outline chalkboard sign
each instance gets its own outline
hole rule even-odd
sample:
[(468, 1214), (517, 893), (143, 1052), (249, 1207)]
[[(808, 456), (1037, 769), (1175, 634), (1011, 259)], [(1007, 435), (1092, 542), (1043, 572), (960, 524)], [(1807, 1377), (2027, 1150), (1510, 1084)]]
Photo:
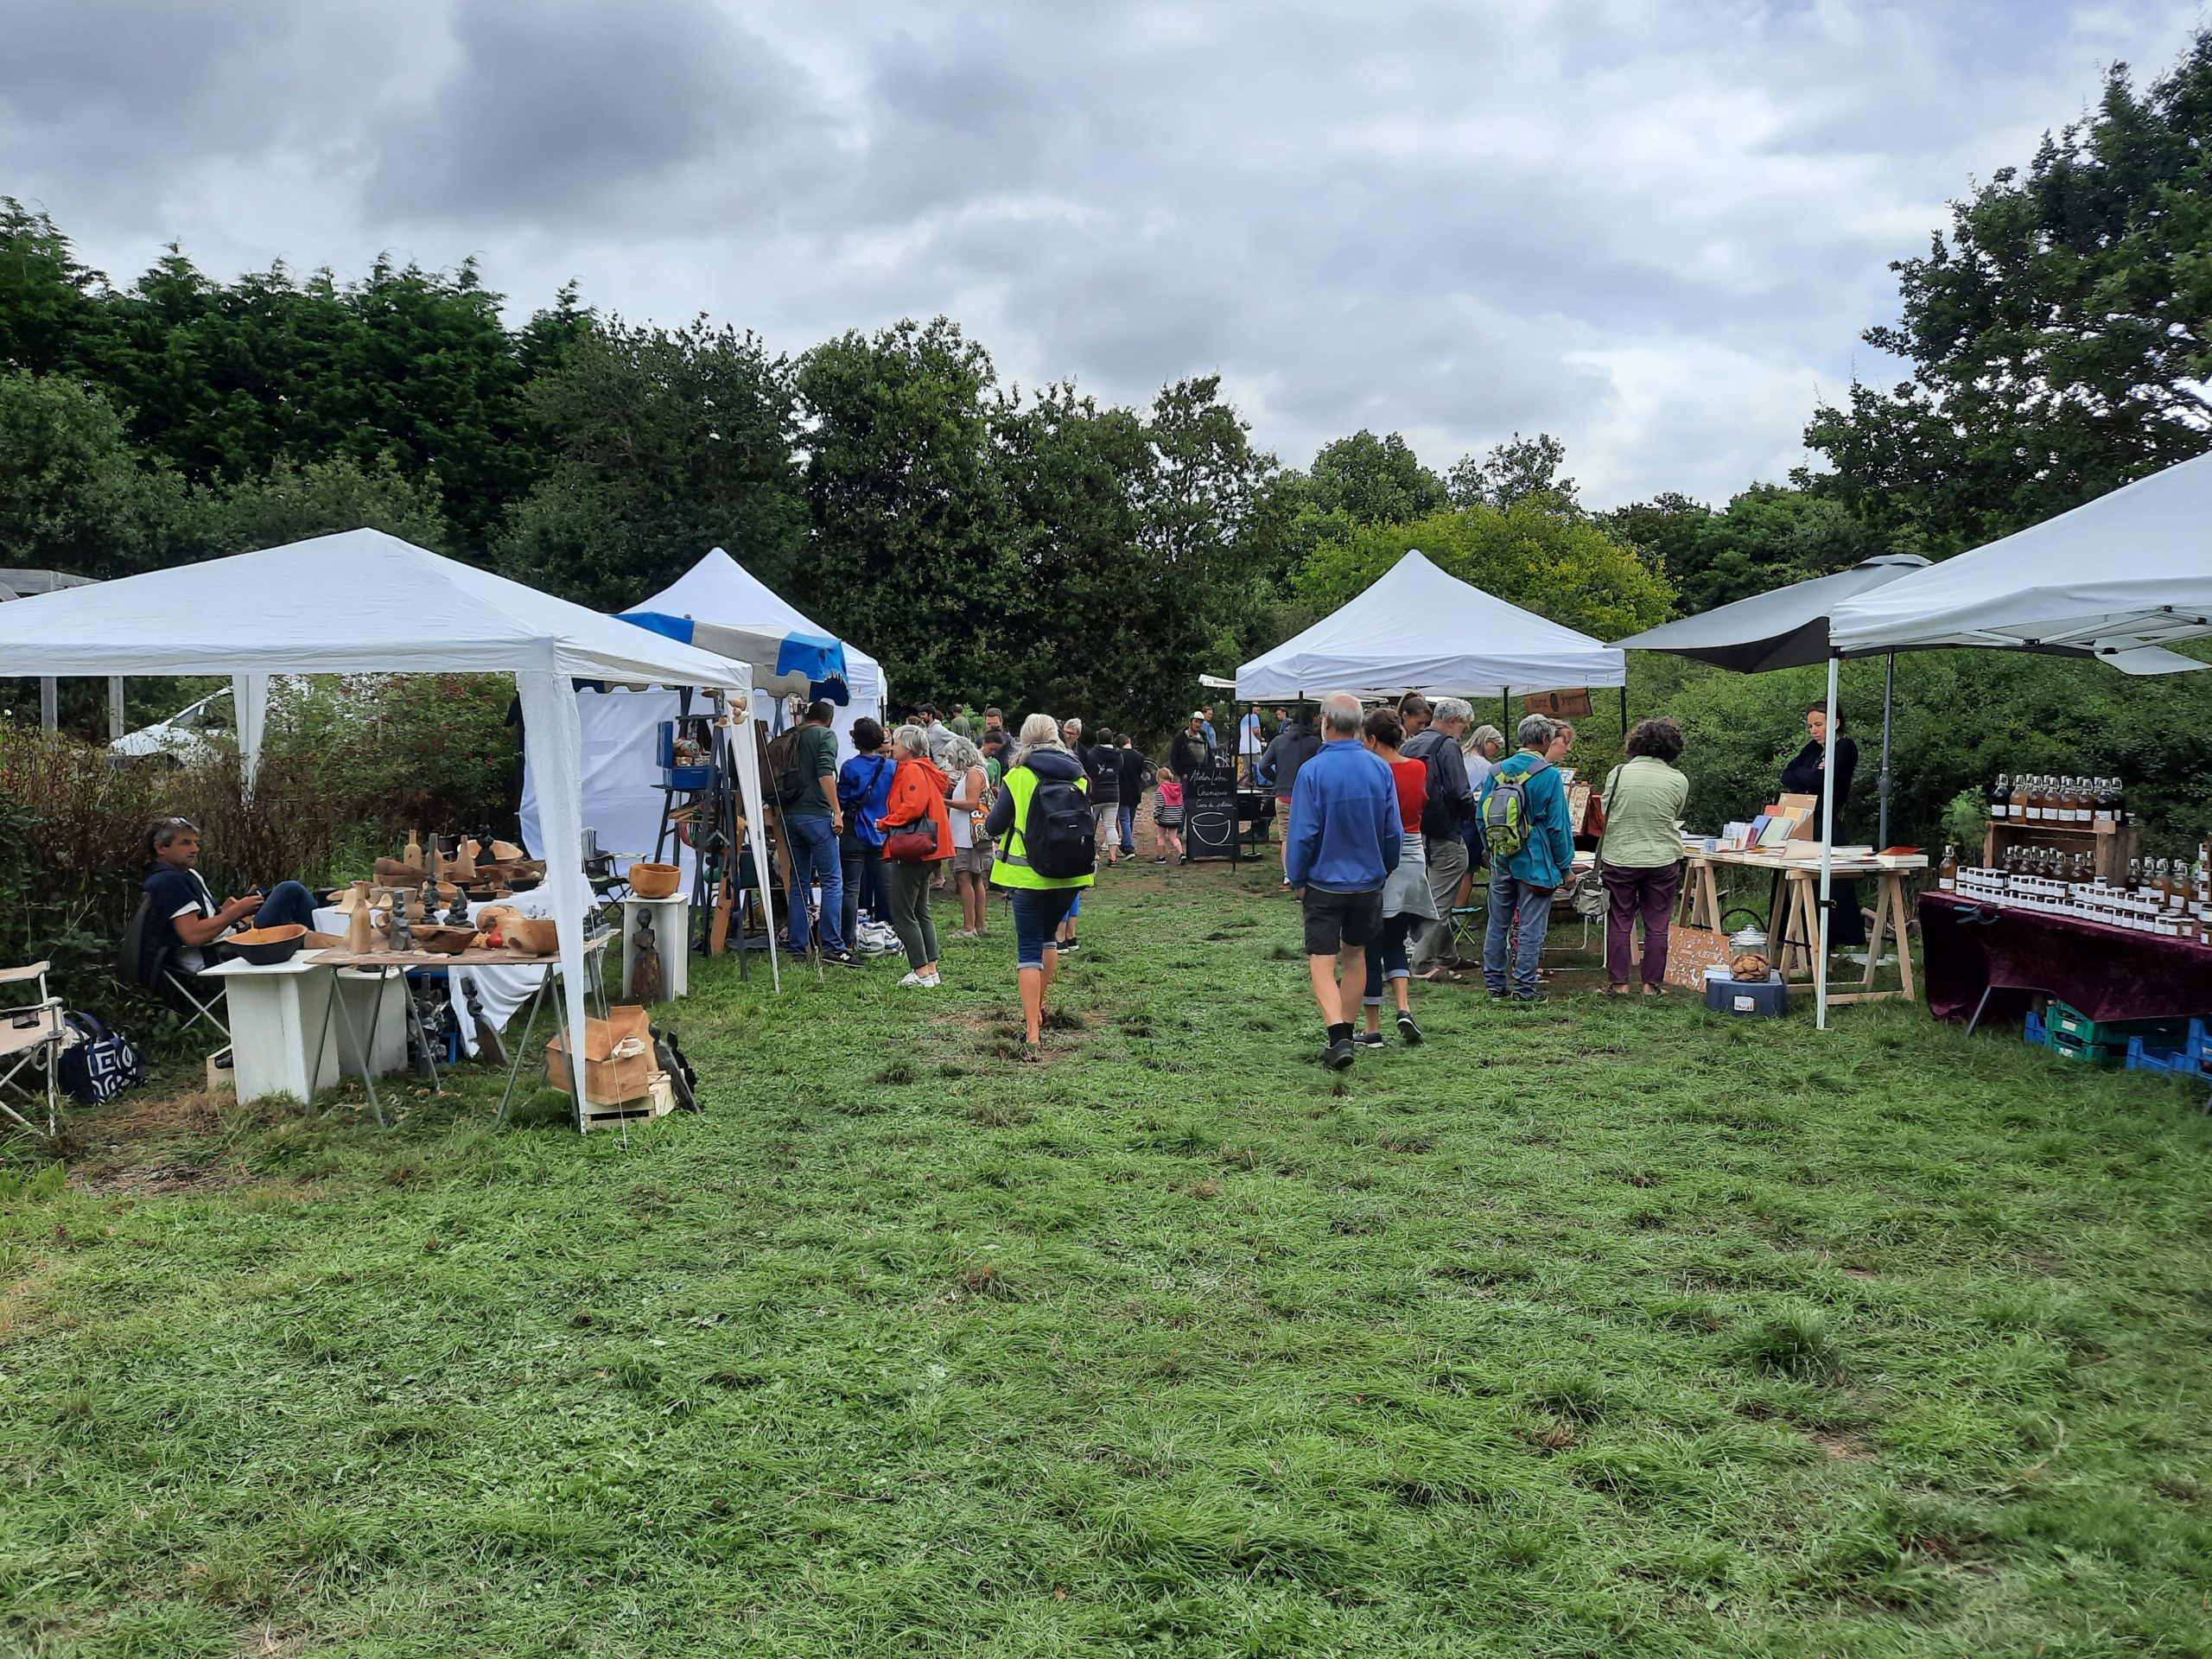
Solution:
[(1185, 779), (1185, 815), (1184, 836), (1187, 858), (1192, 861), (1208, 860), (1234, 860), (1237, 855), (1238, 791), (1236, 775), (1232, 765), (1217, 764), (1195, 772)]

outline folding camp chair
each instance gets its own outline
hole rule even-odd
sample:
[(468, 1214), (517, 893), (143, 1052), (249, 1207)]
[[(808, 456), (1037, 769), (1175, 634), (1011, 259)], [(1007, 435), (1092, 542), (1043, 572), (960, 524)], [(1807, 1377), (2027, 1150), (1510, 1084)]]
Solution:
[[(36, 1096), (17, 1079), (27, 1068), (35, 1068), (43, 1074), (49, 1138), (58, 1131), (58, 1063), (62, 1053), (79, 1040), (75, 1030), (67, 1022), (60, 999), (48, 995), (46, 976), (51, 963), (42, 961), (27, 966), (0, 969), (0, 988), (35, 983), (36, 1001), (19, 1006), (0, 1005), (0, 1088), (12, 1088), (31, 1100)], [(0, 1097), (0, 1113), (35, 1133), (35, 1126)]]
[(168, 1008), (184, 1017), (184, 1029), (203, 1021), (223, 1039), (216, 1058), (227, 1054), (232, 1038), (221, 1009), (226, 1011), (225, 991), (219, 982), (211, 984), (177, 964), (166, 949), (149, 944), (145, 938), (151, 899), (143, 897), (124, 933), (116, 969), (119, 978), (155, 993)]

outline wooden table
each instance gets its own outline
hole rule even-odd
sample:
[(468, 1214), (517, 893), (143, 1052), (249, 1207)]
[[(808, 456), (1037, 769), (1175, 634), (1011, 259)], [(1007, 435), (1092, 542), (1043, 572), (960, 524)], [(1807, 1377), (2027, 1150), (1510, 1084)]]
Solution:
[[(1777, 966), (1787, 982), (1809, 983), (1818, 995), (1825, 989), (1828, 969), (1817, 948), (1819, 858), (1786, 857), (1771, 852), (1721, 849), (1688, 853), (1681, 900), (1688, 924), (1725, 932), (1719, 871), (1723, 866), (1761, 870), (1774, 878), (1775, 891), (1770, 904), (1770, 937)], [(1876, 880), (1877, 889), (1873, 925), (1866, 944), (1866, 968), (1856, 989), (1826, 995), (1829, 1005), (1892, 1000), (1918, 1000), (1907, 936), (1910, 915), (1906, 878), (1929, 868), (1924, 855), (1883, 861), (1872, 858), (1838, 860), (1830, 867), (1834, 878)], [(1899, 982), (1894, 988), (1875, 988), (1885, 940), (1893, 942), (1897, 958)]]

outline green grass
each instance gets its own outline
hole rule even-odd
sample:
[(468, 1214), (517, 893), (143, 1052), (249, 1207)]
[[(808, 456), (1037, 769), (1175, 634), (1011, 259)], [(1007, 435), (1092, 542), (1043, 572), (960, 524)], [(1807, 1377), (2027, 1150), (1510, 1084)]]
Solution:
[(680, 1020), (710, 1106), (617, 1137), (565, 1131), (545, 1096), (499, 1132), (481, 1074), (380, 1134), (350, 1101), (331, 1117), (146, 1097), (73, 1116), (71, 1165), (0, 1167), (0, 1646), (27, 1654), (2187, 1655), (2212, 1651), (2212, 1130), (2178, 1084), (2064, 1068), (1995, 1035), (1968, 1041), (1912, 1009), (1846, 1009), (1836, 1029), (1717, 1020), (1692, 1005), (1566, 996), (1539, 1010), (1497, 1009), (1471, 987), (1421, 988), (1429, 1046), (1364, 1055), (1343, 1081), (1318, 1068), (1292, 907), (1262, 876), (1143, 869), (1093, 900), (1044, 1067), (1014, 1066), (1010, 926), (983, 945), (949, 944), (944, 992), (899, 993), (890, 963), (772, 994), (709, 963)]

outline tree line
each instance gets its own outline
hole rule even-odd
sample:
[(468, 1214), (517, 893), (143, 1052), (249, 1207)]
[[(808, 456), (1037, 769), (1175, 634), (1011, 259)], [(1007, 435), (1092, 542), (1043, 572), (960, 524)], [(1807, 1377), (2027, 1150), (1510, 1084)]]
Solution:
[(2094, 109), (1961, 201), (1926, 255), (1897, 263), (1903, 316), (1866, 339), (1911, 364), (1910, 378), (1815, 406), (1805, 436), (1826, 467), (1747, 487), (1718, 505), (1672, 492), (1604, 512), (1585, 508), (1558, 441), (1539, 433), (1436, 470), (1395, 434), (1352, 433), (1294, 467), (1260, 448), (1215, 377), (1178, 379), (1138, 407), (1101, 403), (1069, 382), (1027, 390), (1003, 382), (986, 347), (944, 317), (842, 336), (793, 355), (705, 317), (673, 328), (600, 314), (571, 284), (518, 322), (472, 260), (445, 272), (381, 260), (357, 280), (278, 267), (221, 282), (174, 248), (127, 283), (89, 270), (48, 215), (0, 196), (0, 537), (10, 563), (113, 576), (367, 523), (604, 610), (635, 604), (716, 544), (884, 661), (900, 696), (1083, 709), (1144, 734), (1165, 732), (1192, 700), (1199, 671), (1225, 672), (1355, 593), (1411, 545), (1503, 598), (1607, 638), (1897, 549), (1944, 557), (2211, 445), (2212, 32), (2145, 88), (2116, 66)]

